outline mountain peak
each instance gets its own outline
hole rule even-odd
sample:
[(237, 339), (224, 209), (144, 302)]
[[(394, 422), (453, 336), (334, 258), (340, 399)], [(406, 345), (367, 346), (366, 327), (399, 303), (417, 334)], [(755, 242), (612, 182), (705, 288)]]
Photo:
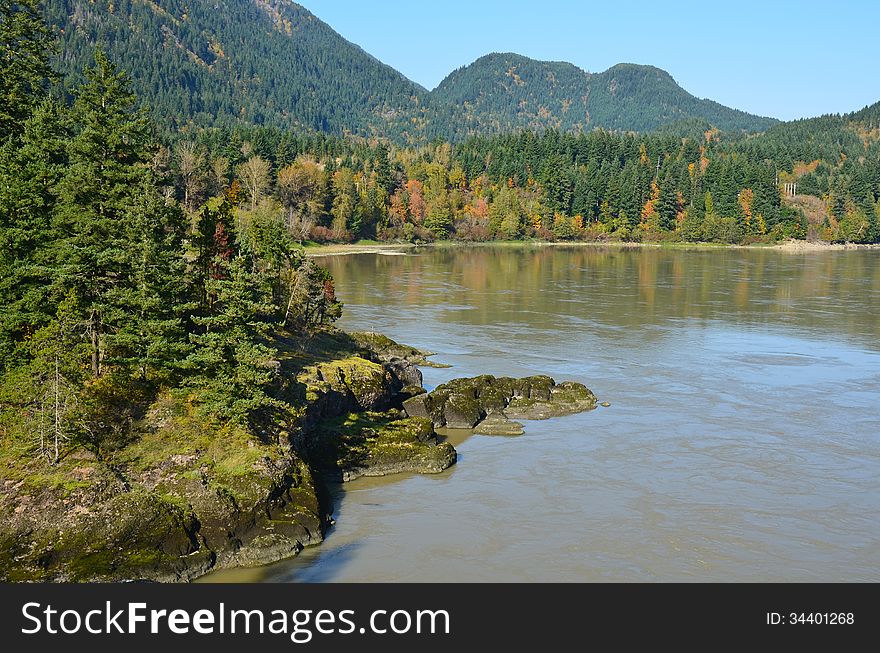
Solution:
[(462, 106), (467, 118), (466, 124), (495, 131), (529, 128), (535, 129), (552, 128), (568, 131), (584, 131), (598, 127), (615, 130), (648, 131), (686, 120), (706, 120), (720, 129), (738, 131), (764, 131), (777, 121), (755, 116), (695, 97), (680, 87), (668, 72), (654, 66), (622, 62), (601, 73), (589, 73), (568, 62), (537, 61), (514, 53), (491, 53), (450, 74), (430, 95), (439, 102)]

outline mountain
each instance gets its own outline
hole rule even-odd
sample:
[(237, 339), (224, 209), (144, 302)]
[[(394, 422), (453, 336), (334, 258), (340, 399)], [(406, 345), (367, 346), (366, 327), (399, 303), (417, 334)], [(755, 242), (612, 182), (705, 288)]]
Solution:
[(688, 119), (702, 119), (725, 131), (763, 131), (778, 121), (756, 116), (692, 96), (679, 86), (667, 72), (651, 66), (619, 64), (602, 73), (591, 74), (569, 63), (536, 61), (516, 54), (496, 53), (482, 57), (472, 64), (453, 72), (431, 94), (438, 101), (464, 106), (468, 126), (475, 131), (490, 129), (500, 132), (523, 128), (555, 128), (566, 131), (583, 131), (598, 127), (614, 130), (651, 131), (668, 124)]
[(301, 6), (285, 0), (45, 0), (49, 22), (60, 31), (59, 70), (75, 82), (83, 66), (91, 62), (95, 45), (103, 46), (113, 61), (132, 76), (134, 91), (151, 106), (162, 123), (176, 129), (190, 123), (205, 127), (241, 123), (316, 130), (337, 134), (352, 132), (418, 139), (425, 122), (422, 118), (427, 91), (345, 39)]
[(171, 130), (191, 125), (203, 127), (245, 124), (386, 137), (416, 144), (439, 136), (454, 139), (518, 129), (552, 127), (568, 131), (584, 131), (599, 127), (614, 130), (646, 131), (686, 120), (704, 120), (723, 130), (760, 132), (776, 122), (695, 98), (678, 86), (668, 73), (653, 67), (622, 64), (595, 75), (567, 63), (535, 61), (515, 54), (490, 54), (451, 74), (431, 93), (347, 40), (300, 5), (288, 0), (45, 0), (45, 10), (61, 41), (57, 66), (73, 84), (99, 44), (132, 78), (134, 90), (151, 106), (161, 125)]

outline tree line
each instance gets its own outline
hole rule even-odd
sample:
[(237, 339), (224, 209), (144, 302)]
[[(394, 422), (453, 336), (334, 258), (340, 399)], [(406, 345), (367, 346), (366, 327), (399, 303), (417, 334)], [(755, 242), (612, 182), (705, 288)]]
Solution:
[[(779, 126), (758, 137), (728, 136), (700, 123), (650, 134), (616, 133), (599, 130), (577, 135), (550, 130), (470, 139), (456, 146), (440, 140), (419, 148), (398, 147), (385, 141), (297, 134), (266, 128), (212, 129), (177, 138), (165, 154), (176, 186), (168, 189), (190, 210), (228, 185), (234, 186), (249, 214), (280, 215), (296, 241), (341, 242), (362, 239), (421, 241), (448, 239), (471, 241), (533, 239), (753, 243), (811, 237), (832, 241), (875, 242), (880, 238), (878, 199), (880, 195), (880, 130), (863, 128), (850, 118), (837, 116)], [(797, 182), (799, 198), (785, 197), (785, 183)], [(804, 133), (810, 133), (815, 149), (803, 149)]]

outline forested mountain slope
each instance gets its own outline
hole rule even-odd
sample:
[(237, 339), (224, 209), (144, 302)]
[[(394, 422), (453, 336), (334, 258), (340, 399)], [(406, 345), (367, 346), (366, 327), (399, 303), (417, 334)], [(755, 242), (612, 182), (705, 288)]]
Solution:
[(171, 128), (193, 123), (202, 127), (236, 124), (270, 125), (287, 129), (302, 128), (338, 134), (350, 131), (415, 139), (422, 137), (424, 105), (428, 92), (346, 40), (304, 8), (286, 0), (47, 0), (45, 5), (51, 23), (61, 32), (59, 67), (69, 84), (75, 84), (85, 63), (92, 59), (95, 45), (103, 46), (111, 59), (131, 74), (135, 91), (149, 103), (158, 118)]
[(459, 141), (466, 137), (515, 130), (552, 127), (567, 131), (585, 131), (598, 127), (615, 130), (647, 131), (688, 119), (702, 119), (723, 130), (762, 131), (776, 122), (695, 98), (678, 86), (668, 73), (653, 67), (622, 64), (592, 76), (571, 64), (541, 62), (510, 54), (491, 54), (453, 73), (431, 93), (347, 40), (300, 5), (287, 0), (45, 0), (45, 12), (61, 41), (56, 65), (70, 86), (81, 80), (80, 71), (92, 58), (96, 44), (102, 46), (113, 61), (131, 74), (134, 90), (148, 102), (159, 121), (169, 130), (191, 125), (202, 127), (245, 124), (384, 137), (403, 143), (423, 143), (437, 137)]
[(448, 76), (431, 95), (443, 102), (464, 105), (469, 127), (473, 133), (501, 132), (525, 128), (537, 129), (550, 127), (566, 131), (583, 131), (598, 127), (615, 130), (649, 131), (686, 119), (703, 119), (725, 131), (763, 131), (777, 121), (728, 108), (714, 102), (696, 98), (681, 88), (667, 72), (651, 66), (619, 64), (602, 73), (590, 74), (569, 63), (536, 61), (516, 54), (489, 54)]

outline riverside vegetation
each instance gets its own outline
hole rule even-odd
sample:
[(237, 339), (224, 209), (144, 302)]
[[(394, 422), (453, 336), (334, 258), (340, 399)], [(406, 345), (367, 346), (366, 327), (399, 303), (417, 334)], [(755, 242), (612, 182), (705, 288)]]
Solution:
[[(320, 479), (407, 471), (438, 472), (455, 463), (456, 451), (434, 429), (435, 421), (404, 409), (405, 402), (424, 393), (418, 368), (429, 355), (375, 334), (347, 334), (332, 328), (342, 309), (329, 272), (303, 256), (281, 214), (257, 210), (253, 192), (250, 211), (242, 209), (238, 184), (232, 183), (191, 211), (192, 199), (178, 202), (168, 190), (169, 177), (147, 116), (138, 106), (125, 78), (99, 49), (69, 104), (51, 97), (50, 39), (33, 2), (1, 2), (3, 43), (15, 45), (15, 59), (3, 58), (0, 106), (0, 379), (0, 578), (6, 581), (189, 580), (214, 568), (272, 562), (321, 541), (328, 516)], [(491, 414), (497, 419), (518, 400), (535, 409), (545, 401), (555, 411), (563, 398), (550, 379), (505, 383), (504, 401), (490, 403), (483, 379), (461, 382), (447, 400), (465, 402), (478, 420)], [(571, 410), (591, 409), (586, 388), (560, 383), (581, 400)]]

